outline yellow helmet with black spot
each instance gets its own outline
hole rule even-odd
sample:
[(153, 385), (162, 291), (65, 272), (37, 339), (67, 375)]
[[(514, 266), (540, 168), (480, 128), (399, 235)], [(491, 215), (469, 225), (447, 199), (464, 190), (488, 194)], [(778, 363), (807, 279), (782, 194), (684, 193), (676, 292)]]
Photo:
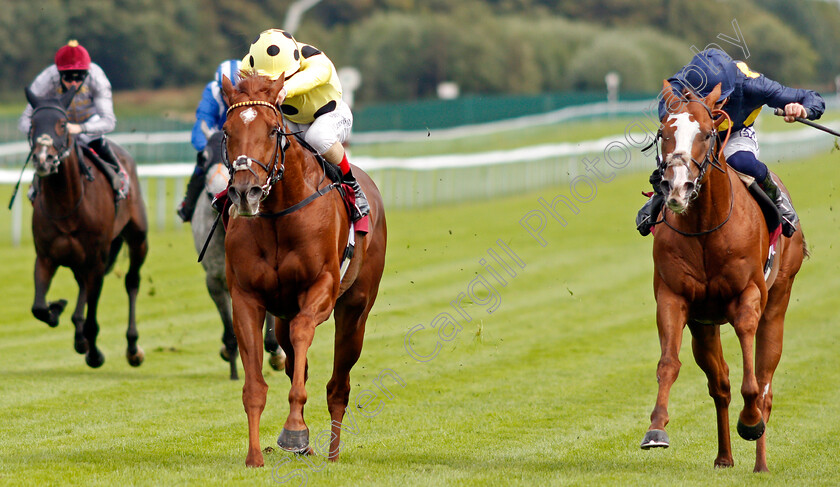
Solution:
[(270, 29), (263, 32), (252, 42), (248, 54), (242, 59), (242, 71), (250, 71), (273, 80), (278, 79), (284, 72), (286, 80), (300, 69), (300, 51), (297, 43), (291, 34), (280, 29)]

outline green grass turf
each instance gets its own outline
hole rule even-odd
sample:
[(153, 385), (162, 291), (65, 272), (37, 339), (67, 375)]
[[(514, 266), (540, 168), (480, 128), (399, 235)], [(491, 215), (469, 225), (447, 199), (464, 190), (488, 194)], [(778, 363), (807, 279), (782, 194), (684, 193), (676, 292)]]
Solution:
[[(775, 165), (794, 195), (812, 253), (795, 282), (787, 323), (785, 350), (774, 381), (774, 411), (767, 431), (771, 474), (753, 475), (754, 445), (738, 438), (733, 429), (740, 406), (740, 354), (732, 327), (723, 328), (723, 341), (733, 387), (731, 414), (735, 468), (713, 470), (716, 445), (713, 405), (686, 338), (681, 357), (684, 366), (671, 394), (670, 449), (650, 451), (639, 450), (656, 394), (655, 368), (659, 355), (652, 291), (651, 239), (638, 237), (632, 223), (647, 176), (628, 173), (600, 186), (594, 201), (579, 204), (580, 214), (568, 214), (565, 228), (552, 219), (543, 233), (547, 246), (541, 247), (518, 223), (527, 212), (540, 208), (536, 198), (571, 194), (562, 186), (516, 197), (443, 208), (389, 212), (389, 251), (380, 294), (368, 324), (365, 348), (352, 374), (351, 405), (362, 389), (378, 391), (373, 382), (385, 368), (396, 372), (406, 385), (384, 380), (393, 398), (382, 396), (378, 413), (369, 419), (354, 409), (357, 433), (344, 432), (342, 459), (332, 466), (315, 457), (311, 468), (297, 457), (275, 451), (267, 454), (265, 470), (244, 468), (248, 432), (241, 402), (241, 383), (227, 380), (227, 365), (219, 359), (221, 327), (204, 287), (188, 230), (151, 233), (151, 250), (143, 274), (138, 316), (141, 343), (148, 355), (139, 370), (129, 367), (124, 359), (126, 303), (121, 277), (128, 265), (124, 255), (107, 281), (100, 308), (100, 346), (108, 359), (101, 369), (90, 370), (73, 350), (68, 310), (56, 330), (31, 317), (33, 249), (30, 242), (17, 249), (2, 244), (0, 352), (0, 485), (273, 485), (282, 479), (295, 486), (304, 475), (310, 485), (837, 485), (840, 481), (837, 466), (840, 407), (840, 328), (837, 321), (840, 292), (840, 249), (833, 248), (839, 228), (837, 204), (837, 153), (794, 164)], [(427, 327), (415, 336), (415, 349), (427, 353), (434, 344), (428, 323), (441, 312), (456, 313), (449, 304), (479, 276), (495, 282), (479, 262), (500, 238), (526, 263), (504, 288), (496, 283), (498, 307), (491, 315), (483, 293), (464, 306), (472, 319), (429, 363), (413, 361), (404, 348), (405, 332), (419, 323)], [(324, 392), (331, 370), (333, 324), (319, 326), (311, 352), (306, 417), (313, 438), (329, 425)], [(262, 446), (273, 447), (288, 410), (288, 379), (267, 367), (268, 404), (262, 418)], [(61, 270), (49, 297), (74, 299), (75, 291), (69, 271)]]

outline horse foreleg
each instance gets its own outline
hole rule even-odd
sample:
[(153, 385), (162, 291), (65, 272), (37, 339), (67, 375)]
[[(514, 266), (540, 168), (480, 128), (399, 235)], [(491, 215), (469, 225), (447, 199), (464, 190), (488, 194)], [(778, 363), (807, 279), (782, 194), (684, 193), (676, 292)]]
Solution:
[(741, 392), (744, 399), (744, 407), (740, 413), (737, 428), (739, 435), (746, 440), (755, 441), (763, 435), (765, 427), (758, 401), (759, 389), (755, 374), (754, 361), (754, 342), (760, 316), (761, 291), (754, 283), (745, 290), (737, 301), (730, 306), (728, 317), (734, 328), (739, 341), (742, 353), (743, 373)]
[(83, 328), (83, 333), (88, 345), (88, 349), (85, 355), (85, 360), (88, 366), (95, 368), (99, 367), (104, 363), (105, 358), (101, 351), (96, 347), (96, 341), (99, 330), (99, 326), (97, 320), (98, 302), (100, 297), (103, 285), (104, 277), (101, 270), (95, 270), (88, 274), (87, 285), (87, 314)]
[(339, 305), (335, 310), (335, 319), (336, 325), (335, 334), (333, 374), (327, 385), (327, 401), (331, 419), (331, 438), (328, 458), (332, 461), (338, 461), (341, 445), (340, 436), (344, 417), (350, 394), (350, 371), (357, 361), (361, 353), (364, 337), (365, 325), (369, 310), (364, 307), (354, 308), (347, 308)]
[[(764, 423), (768, 423), (772, 408), (772, 378), (780, 360), (783, 346), (783, 338), (784, 318), (789, 301), (792, 283), (792, 279), (783, 280), (780, 275), (768, 295), (768, 301), (756, 332), (756, 377), (759, 389), (759, 406), (763, 414)], [(769, 471), (766, 458), (766, 435), (762, 435), (757, 441), (756, 448), (756, 460), (753, 472), (764, 472)]]
[(31, 311), (36, 318), (46, 323), (51, 327), (56, 327), (59, 321), (59, 317), (68, 302), (62, 299), (47, 304), (46, 300), (46, 296), (51, 284), (51, 282), (57, 270), (57, 266), (49, 259), (37, 256), (34, 271), (35, 295)]
[(669, 447), (669, 441), (665, 428), (669, 421), (667, 407), (671, 388), (678, 376), (681, 365), (679, 358), (683, 332), (687, 319), (687, 306), (684, 300), (667, 290), (663, 290), (657, 298), (657, 325), (660, 341), (661, 355), (657, 367), (658, 392), (655, 406), (651, 414), (651, 424), (640, 446), (644, 449), (656, 447)]
[(140, 269), (145, 260), (148, 250), (147, 240), (144, 238), (140, 242), (129, 244), (129, 268), (125, 278), (125, 287), (129, 300), (129, 309), (128, 326), (126, 334), (127, 343), (126, 356), (128, 362), (131, 366), (136, 367), (140, 366), (144, 360), (145, 355), (143, 349), (137, 345), (139, 335), (136, 324), (136, 300), (139, 292), (140, 280)]
[(289, 322), (289, 341), (294, 354), (289, 360), (292, 369), (291, 386), (289, 394), (290, 411), (277, 444), (286, 451), (301, 452), (309, 452), (309, 431), (304, 420), (303, 411), (308, 396), (305, 388), (307, 361), (307, 353), (313, 339), (316, 326), (326, 320), (332, 311), (337, 286), (333, 285), (332, 275), (324, 274), (316, 283), (302, 294), (300, 312)]
[(714, 463), (715, 467), (732, 467), (734, 463), (731, 447), (728, 409), (731, 399), (729, 369), (723, 355), (720, 338), (720, 325), (705, 325), (697, 323), (689, 323), (689, 327), (693, 337), (692, 348), (695, 360), (707, 376), (709, 393), (713, 399), (716, 410), (718, 441), (718, 453)]
[(245, 376), (245, 381), (242, 395), (244, 408), (248, 419), (249, 437), (249, 447), (246, 459), (246, 465), (250, 467), (264, 467), (264, 461), (260, 445), (259, 434), (260, 418), (266, 404), (267, 386), (262, 373), (263, 358), (262, 347), (262, 324), (265, 317), (265, 308), (256, 300), (240, 291), (234, 287), (231, 291), (232, 300), (233, 324)]

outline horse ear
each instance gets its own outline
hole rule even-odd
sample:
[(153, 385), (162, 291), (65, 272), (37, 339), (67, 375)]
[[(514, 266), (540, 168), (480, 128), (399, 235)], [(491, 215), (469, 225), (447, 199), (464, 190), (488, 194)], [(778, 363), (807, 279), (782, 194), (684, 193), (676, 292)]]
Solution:
[(268, 90), (269, 100), (273, 102), (277, 100), (278, 95), (283, 87), (285, 82), (285, 73), (282, 73), (276, 80), (272, 81), (270, 85)]
[(234, 87), (230, 80), (226, 75), (222, 75), (222, 88), (225, 102), (229, 107), (232, 103), (232, 99), (234, 94)]
[(36, 96), (31, 90), (28, 86), (26, 87), (25, 88), (25, 95), (28, 102), (33, 108), (37, 107), (41, 100), (41, 99)]
[(718, 83), (704, 100), (705, 104), (710, 108), (713, 108), (720, 98), (721, 92), (721, 83)]

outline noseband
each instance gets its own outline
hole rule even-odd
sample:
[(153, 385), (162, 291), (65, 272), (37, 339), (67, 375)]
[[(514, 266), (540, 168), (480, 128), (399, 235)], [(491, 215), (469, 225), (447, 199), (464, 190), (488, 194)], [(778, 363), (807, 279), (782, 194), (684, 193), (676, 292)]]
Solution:
[(235, 171), (246, 170), (250, 172), (259, 180), (259, 176), (251, 166), (255, 163), (267, 173), (265, 184), (261, 185), (262, 199), (266, 198), (275, 184), (283, 179), (285, 168), (285, 152), (290, 144), (286, 136), (293, 134), (283, 132), (281, 119), (279, 112), (275, 105), (269, 102), (260, 100), (251, 100), (232, 104), (225, 113), (229, 116), (232, 110), (243, 107), (256, 106), (267, 106), (273, 110), (278, 120), (270, 133), (276, 137), (273, 162), (270, 168), (267, 164), (244, 154), (238, 156), (231, 165), (227, 151), (227, 134), (224, 135), (222, 154), (223, 161), (230, 171), (230, 179), (232, 182)]

